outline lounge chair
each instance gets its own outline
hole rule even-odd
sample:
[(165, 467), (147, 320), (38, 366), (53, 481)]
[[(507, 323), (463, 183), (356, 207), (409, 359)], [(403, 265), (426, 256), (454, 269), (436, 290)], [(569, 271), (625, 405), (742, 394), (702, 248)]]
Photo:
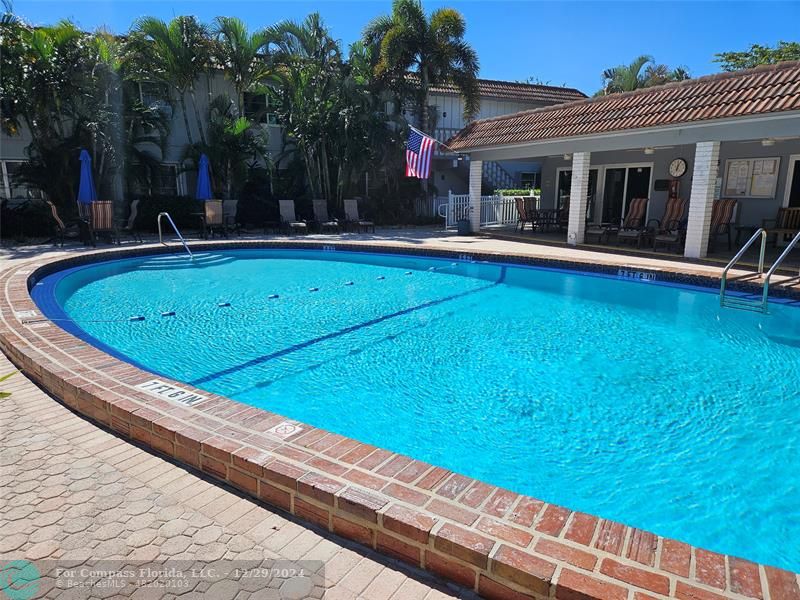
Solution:
[(638, 227), (624, 228), (618, 232), (618, 241), (636, 242), (637, 248), (641, 248), (643, 240), (656, 235), (665, 231), (675, 231), (682, 220), (686, 205), (686, 201), (679, 198), (669, 198), (665, 205), (664, 213), (661, 219), (650, 219), (646, 225), (642, 225)]
[(92, 245), (96, 245), (96, 241), (100, 235), (107, 236), (112, 244), (113, 243), (116, 236), (115, 225), (113, 215), (113, 202), (109, 200), (96, 200), (90, 203), (90, 233)]
[(295, 231), (302, 233), (307, 233), (308, 229), (307, 222), (296, 219), (294, 200), (288, 199), (279, 200), (279, 209), (282, 229), (291, 235)]
[(140, 200), (139, 198), (132, 200), (130, 207), (130, 211), (128, 219), (115, 222), (115, 233), (118, 246), (121, 242), (121, 236), (124, 234), (138, 242), (144, 241), (135, 229), (135, 224), (138, 213), (138, 208)]
[(627, 213), (623, 221), (621, 226), (611, 223), (594, 224), (587, 226), (585, 233), (587, 240), (590, 236), (597, 237), (597, 241), (602, 244), (608, 240), (611, 235), (617, 234), (617, 242), (632, 238), (637, 240), (639, 235), (638, 231), (644, 227), (644, 221), (649, 200), (648, 198), (633, 198), (628, 202), (627, 209)]
[(762, 221), (762, 226), (767, 232), (768, 236), (774, 235), (773, 245), (777, 246), (778, 240), (787, 235), (795, 236), (800, 230), (800, 208), (796, 207), (784, 207), (778, 209), (777, 216), (773, 219), (766, 219)]
[(736, 211), (738, 203), (737, 199), (720, 199), (713, 203), (710, 229), (709, 232), (709, 247), (713, 253), (716, 243), (716, 238), (722, 235), (726, 235), (728, 240), (728, 251), (732, 250), (732, 231), (736, 216)]
[(332, 219), (329, 217), (327, 200), (323, 199), (313, 199), (312, 203), (314, 215), (314, 224), (320, 233), (325, 233), (326, 231), (332, 231), (338, 234), (341, 230), (341, 227), (337, 219)]
[(223, 200), (223, 228), (226, 234), (232, 232), (238, 236), (240, 232), (240, 225), (237, 220), (238, 200), (233, 199)]
[(371, 229), (374, 234), (375, 228), (374, 222), (361, 219), (359, 215), (358, 203), (358, 199), (354, 198), (355, 199), (344, 199), (344, 206), (345, 216), (347, 224), (355, 227), (359, 233), (362, 229), (367, 232)]

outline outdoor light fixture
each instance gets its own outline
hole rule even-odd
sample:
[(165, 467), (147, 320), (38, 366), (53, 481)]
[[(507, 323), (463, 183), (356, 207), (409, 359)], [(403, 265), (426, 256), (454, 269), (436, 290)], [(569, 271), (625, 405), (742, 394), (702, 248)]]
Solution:
[(771, 138), (766, 138), (761, 140), (761, 144), (765, 147), (769, 147), (774, 146), (775, 142), (775, 139)]
[(566, 161), (568, 161), (572, 159), (572, 158), (571, 154), (567, 153), (566, 152), (563, 156), (563, 159)]
[(656, 150), (652, 147), (648, 147), (644, 148), (644, 154), (647, 155), (653, 155), (655, 151)]

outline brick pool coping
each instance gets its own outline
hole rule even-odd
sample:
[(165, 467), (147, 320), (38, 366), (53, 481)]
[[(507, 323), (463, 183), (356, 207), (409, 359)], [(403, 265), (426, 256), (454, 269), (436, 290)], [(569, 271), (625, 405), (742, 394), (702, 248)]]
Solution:
[[(43, 317), (29, 295), (29, 286), (46, 273), (83, 263), (134, 255), (174, 252), (174, 248), (142, 247), (20, 262), (0, 273), (0, 349), (31, 378), (70, 407), (102, 425), (233, 486), (247, 494), (330, 531), (473, 589), (486, 598), (509, 600), (536, 598), (638, 600), (659, 597), (705, 600), (721, 598), (800, 599), (800, 586), (797, 574), (704, 550), (619, 523), (537, 500), (416, 460), (161, 377), (116, 359), (68, 333)], [(529, 256), (474, 252), (472, 258), (570, 268), (616, 274), (620, 266), (576, 261), (553, 261)], [(462, 252), (394, 245), (384, 242), (354, 244), (330, 242), (324, 246), (347, 250), (458, 257)], [(156, 379), (207, 398), (193, 407), (149, 393), (136, 386)], [(321, 242), (237, 242), (192, 244), (194, 250), (228, 247), (321, 248)], [(702, 285), (714, 285), (714, 276), (676, 269), (656, 272), (660, 278)], [(292, 426), (302, 429), (285, 436)]]

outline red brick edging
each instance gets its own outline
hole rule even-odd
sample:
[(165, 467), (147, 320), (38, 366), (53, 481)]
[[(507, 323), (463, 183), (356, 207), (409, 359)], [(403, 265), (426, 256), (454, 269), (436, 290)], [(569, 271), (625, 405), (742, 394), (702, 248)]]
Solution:
[[(250, 495), (340, 535), (448, 578), (493, 599), (586, 598), (630, 600), (664, 597), (704, 600), (723, 598), (800, 599), (800, 586), (797, 574), (708, 551), (617, 523), (534, 499), (216, 395), (159, 377), (162, 381), (207, 398), (191, 408), (137, 388), (155, 376), (108, 355), (43, 319), (28, 292), (28, 286), (45, 262), (32, 260), (0, 272), (0, 349), (31, 378), (75, 410), (121, 434), (228, 483)], [(302, 428), (285, 437), (273, 430), (281, 424)], [(64, 266), (71, 261), (51, 260), (47, 270)], [(380, 243), (382, 249), (398, 250)]]

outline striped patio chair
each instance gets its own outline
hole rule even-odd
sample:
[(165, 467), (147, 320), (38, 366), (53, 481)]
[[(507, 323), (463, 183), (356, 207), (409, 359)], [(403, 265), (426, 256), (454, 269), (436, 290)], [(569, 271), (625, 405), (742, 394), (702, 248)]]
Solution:
[(136, 241), (141, 243), (143, 240), (135, 228), (136, 221), (138, 214), (138, 208), (140, 201), (138, 197), (130, 203), (130, 212), (127, 219), (120, 220), (115, 223), (115, 231), (117, 243), (119, 246), (121, 242), (121, 235), (124, 234), (132, 238)]
[(533, 230), (533, 222), (528, 210), (529, 206), (526, 203), (524, 197), (519, 196), (514, 198), (515, 205), (517, 213), (517, 222), (515, 226), (515, 231), (518, 227), (520, 231), (523, 231), (526, 223), (530, 223)]
[(663, 231), (669, 231), (671, 232), (679, 230), (681, 221), (685, 210), (686, 201), (679, 198), (671, 198), (666, 201), (663, 215), (661, 219), (650, 219), (645, 226), (643, 216), (639, 222), (641, 223), (638, 227), (622, 228), (618, 233), (618, 241), (623, 241), (636, 242), (637, 248), (641, 248), (643, 240), (653, 238)]
[(113, 244), (115, 233), (115, 226), (113, 216), (113, 202), (108, 200), (102, 201), (93, 201), (90, 205), (90, 229), (92, 245), (96, 245), (96, 240), (99, 235), (108, 236)]
[(713, 252), (716, 245), (716, 238), (720, 236), (727, 236), (728, 244), (728, 250), (732, 251), (732, 235), (733, 225), (735, 221), (738, 203), (737, 199), (721, 199), (714, 202), (713, 204), (709, 234), (709, 250)]
[(202, 215), (203, 227), (203, 238), (213, 237), (214, 231), (221, 231), (227, 238), (227, 234), (224, 225), (224, 208), (222, 200), (207, 200), (203, 202), (203, 211)]
[(49, 200), (45, 200), (46, 203), (51, 213), (54, 225), (55, 234), (53, 238), (55, 240), (55, 244), (63, 248), (64, 238), (66, 227), (64, 222), (59, 215), (55, 204)]

